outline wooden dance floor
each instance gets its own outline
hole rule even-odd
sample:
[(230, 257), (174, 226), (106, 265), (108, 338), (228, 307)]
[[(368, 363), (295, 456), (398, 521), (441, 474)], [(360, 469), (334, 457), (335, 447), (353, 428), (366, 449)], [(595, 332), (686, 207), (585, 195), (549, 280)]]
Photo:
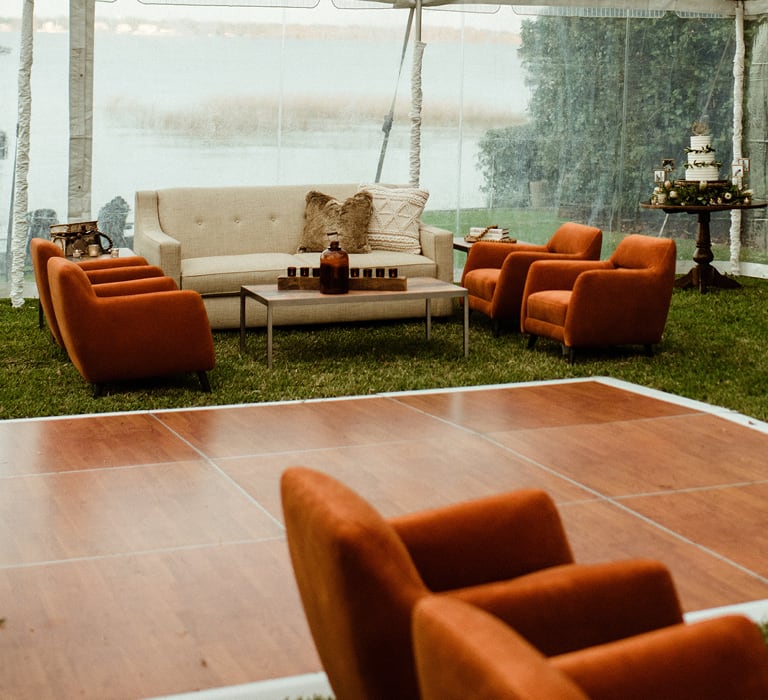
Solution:
[(16, 699), (125, 699), (155, 697), (321, 671), (295, 589), (282, 526), (278, 480), (287, 465), (306, 465), (334, 474), (369, 499), (387, 516), (523, 487), (544, 488), (557, 500), (578, 561), (593, 562), (640, 556), (660, 559), (672, 569), (687, 612), (768, 598), (768, 433), (764, 424), (610, 380), (594, 379), (308, 402), (0, 422), (0, 697)]

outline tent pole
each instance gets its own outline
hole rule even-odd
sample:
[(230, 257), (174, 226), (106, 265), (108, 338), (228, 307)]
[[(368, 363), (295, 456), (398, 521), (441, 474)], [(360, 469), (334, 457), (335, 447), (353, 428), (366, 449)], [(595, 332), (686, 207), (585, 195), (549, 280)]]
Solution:
[[(734, 91), (733, 98), (733, 135), (732, 148), (734, 161), (743, 157), (742, 147), (743, 141), (743, 116), (744, 82), (745, 45), (744, 30), (744, 0), (736, 0), (736, 43), (733, 62)], [(740, 262), (742, 220), (742, 212), (735, 209), (731, 211), (730, 244), (730, 258), (731, 272), (738, 275), (741, 271)], [(728, 177), (732, 177), (729, 172)]]
[(21, 44), (19, 61), (18, 94), (18, 113), (16, 155), (14, 173), (13, 214), (14, 220), (11, 251), (11, 286), (10, 297), (13, 308), (21, 308), (24, 303), (24, 269), (26, 258), (26, 245), (28, 234), (28, 225), (26, 217), (28, 206), (28, 183), (31, 110), (31, 75), (33, 59), (34, 15), (34, 0), (24, 0), (22, 14)]
[(411, 30), (413, 24), (414, 8), (410, 8), (408, 20), (402, 48), (400, 61), (395, 89), (389, 113), (385, 117), (382, 129), (384, 136), (380, 153), (375, 180), (376, 184), (380, 182), (387, 146), (393, 123), (396, 104), (398, 83), (399, 84), (408, 44)]
[(82, 221), (91, 219), (93, 122), (93, 79), (95, 0), (70, 0), (70, 63), (69, 86), (69, 173), (68, 196), (68, 220), (73, 221)]
[(425, 45), (421, 40), (421, 34), (422, 4), (421, 0), (416, 0), (415, 9), (415, 16), (416, 20), (415, 29), (412, 76), (412, 89), (411, 110), (410, 114), (411, 120), (410, 157), (410, 187), (420, 187), (420, 151), (422, 96), (422, 64)]

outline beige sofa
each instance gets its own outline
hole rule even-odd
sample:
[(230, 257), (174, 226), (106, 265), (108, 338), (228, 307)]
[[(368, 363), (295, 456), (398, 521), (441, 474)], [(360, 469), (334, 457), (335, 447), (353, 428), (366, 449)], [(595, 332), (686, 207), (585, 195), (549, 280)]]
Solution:
[[(176, 280), (182, 289), (191, 289), (202, 293), (212, 328), (239, 328), (239, 290), (242, 285), (272, 283), (290, 267), (318, 267), (320, 253), (297, 253), (304, 225), (305, 200), (308, 191), (317, 190), (342, 200), (355, 194), (358, 184), (204, 188), (176, 188), (136, 192), (134, 250)], [(421, 254), (377, 250), (350, 255), (350, 267), (394, 267), (405, 277), (432, 277), (451, 282), (453, 273), (452, 232), (419, 223)], [(333, 304), (285, 309), (275, 314), (274, 323), (285, 325), (416, 317), (424, 314), (424, 301), (392, 302)], [(247, 326), (266, 325), (266, 311), (262, 305), (250, 302), (247, 306)], [(452, 310), (452, 300), (433, 300), (432, 315), (449, 315)]]

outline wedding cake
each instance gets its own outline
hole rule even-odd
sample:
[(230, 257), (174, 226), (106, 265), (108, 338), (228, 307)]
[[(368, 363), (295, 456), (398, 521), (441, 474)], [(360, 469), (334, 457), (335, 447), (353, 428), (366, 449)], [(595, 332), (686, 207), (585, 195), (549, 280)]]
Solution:
[(685, 166), (685, 181), (710, 182), (719, 180), (719, 168), (720, 164), (715, 161), (715, 152), (711, 145), (711, 137), (705, 124), (696, 123), (694, 127), (694, 133), (690, 138), (690, 147), (686, 148), (687, 156), (687, 162)]

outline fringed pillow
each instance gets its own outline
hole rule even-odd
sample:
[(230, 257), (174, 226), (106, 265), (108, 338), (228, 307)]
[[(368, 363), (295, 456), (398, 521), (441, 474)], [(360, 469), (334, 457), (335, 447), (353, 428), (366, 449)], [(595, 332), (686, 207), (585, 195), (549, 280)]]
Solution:
[(305, 221), (302, 237), (298, 249), (299, 253), (324, 251), (329, 243), (328, 233), (338, 232), (340, 246), (349, 253), (369, 253), (371, 249), (368, 240), (368, 228), (372, 213), (372, 197), (370, 193), (361, 191), (343, 201), (338, 200), (326, 194), (316, 191), (309, 191), (306, 196)]

